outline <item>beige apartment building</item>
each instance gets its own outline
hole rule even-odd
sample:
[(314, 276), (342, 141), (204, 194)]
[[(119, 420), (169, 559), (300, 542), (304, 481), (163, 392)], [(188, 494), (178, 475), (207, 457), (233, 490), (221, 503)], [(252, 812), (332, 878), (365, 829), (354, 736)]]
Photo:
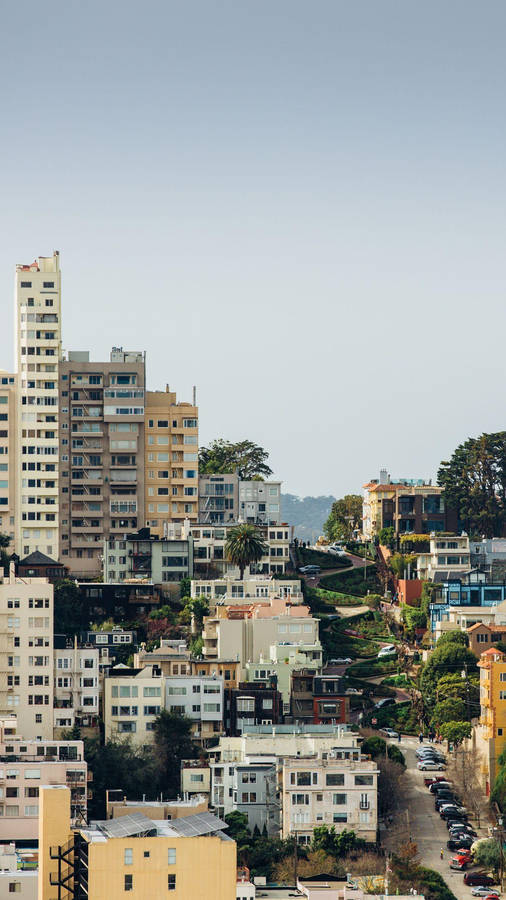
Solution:
[(375, 762), (361, 757), (360, 749), (343, 746), (319, 755), (284, 759), (282, 770), (282, 838), (296, 833), (300, 843), (311, 843), (314, 828), (320, 826), (334, 827), (338, 831), (351, 830), (360, 838), (369, 842), (376, 842), (378, 819), (377, 788), (378, 769)]
[(60, 462), (61, 468), (60, 491), (61, 528), (59, 557), (74, 576), (85, 579), (96, 577), (101, 573), (104, 538), (136, 530), (144, 521), (144, 433), (145, 353), (113, 348), (109, 362), (90, 362), (89, 352), (69, 352), (68, 359), (60, 364)]
[(52, 557), (58, 555), (59, 525), (58, 497), (59, 493), (58, 437), (59, 413), (58, 371), (61, 354), (61, 279), (59, 254), (56, 250), (51, 257), (39, 257), (30, 265), (17, 264), (15, 277), (17, 389), (17, 462), (15, 480), (17, 517), (16, 528), (16, 551), (22, 558), (38, 550)]
[(11, 539), (10, 552), (14, 551), (15, 546), (16, 486), (16, 475), (17, 461), (16, 448), (17, 428), (16, 424), (17, 414), (17, 380), (16, 375), (0, 370), (0, 532)]
[(122, 664), (110, 670), (110, 675), (104, 679), (103, 711), (105, 723), (105, 741), (119, 739), (129, 736), (135, 745), (145, 745), (152, 742), (154, 723), (164, 705), (165, 680), (158, 668), (154, 666), (146, 666), (140, 670), (132, 669)]
[(44, 578), (16, 578), (12, 564), (8, 576), (0, 576), (0, 715), (17, 714), (19, 732), (27, 739), (53, 739), (53, 586)]
[(86, 820), (88, 775), (87, 764), (84, 759), (84, 743), (80, 740), (50, 741), (26, 740), (18, 734), (16, 715), (0, 717), (0, 813), (0, 839), (7, 839), (19, 842), (38, 838), (39, 790), (41, 786), (53, 784), (67, 784), (71, 793), (71, 815), (73, 825)]
[(150, 527), (152, 536), (165, 537), (167, 523), (188, 521), (196, 522), (198, 518), (198, 408), (195, 403), (177, 402), (176, 393), (171, 391), (167, 385), (165, 391), (147, 391), (146, 397), (145, 459), (146, 463), (145, 492), (146, 525)]

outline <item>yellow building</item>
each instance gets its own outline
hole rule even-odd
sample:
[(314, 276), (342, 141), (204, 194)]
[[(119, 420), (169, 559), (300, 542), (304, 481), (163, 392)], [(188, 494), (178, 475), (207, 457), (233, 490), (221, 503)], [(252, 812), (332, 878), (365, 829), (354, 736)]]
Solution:
[(168, 385), (165, 391), (151, 391), (146, 392), (145, 425), (145, 510), (146, 525), (150, 527), (152, 535), (160, 537), (164, 536), (164, 523), (179, 522), (189, 519), (192, 524), (198, 520), (198, 408), (194, 403), (176, 402), (176, 392), (170, 392)]
[(94, 900), (120, 900), (128, 890), (134, 900), (165, 897), (169, 891), (174, 900), (236, 900), (236, 844), (222, 832), (223, 822), (208, 812), (171, 821), (156, 821), (139, 814), (96, 823), (86, 828), (70, 829), (70, 793), (67, 788), (56, 786), (41, 789), (39, 825), (39, 887), (38, 900), (51, 900), (57, 895), (66, 900), (71, 897), (88, 897)]
[(491, 648), (481, 654), (478, 664), (480, 671), (480, 730), (479, 741), (485, 760), (488, 758), (488, 772), (486, 776), (487, 786), (487, 794), (493, 785), (496, 774), (496, 762), (506, 745), (506, 655), (497, 649)]

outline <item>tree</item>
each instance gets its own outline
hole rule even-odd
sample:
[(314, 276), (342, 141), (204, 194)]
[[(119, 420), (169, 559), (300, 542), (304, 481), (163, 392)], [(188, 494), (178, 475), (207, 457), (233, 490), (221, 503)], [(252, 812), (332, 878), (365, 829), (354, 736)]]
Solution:
[(182, 759), (196, 758), (197, 749), (193, 743), (191, 736), (192, 721), (181, 714), (162, 709), (154, 724), (154, 737), (153, 752), (160, 780), (169, 796), (176, 797), (180, 790), (180, 765)]
[(390, 744), (387, 745), (385, 740), (377, 735), (372, 735), (364, 740), (361, 747), (362, 752), (369, 755), (375, 760), (387, 757), (405, 768), (405, 760), (404, 756), (397, 746)]
[(477, 438), (470, 438), (456, 448), (450, 459), (441, 463), (438, 473), (438, 484), (444, 487), (444, 500), (447, 507), (457, 512), (460, 524), (471, 534), (487, 536), (502, 535), (505, 523), (506, 475), (506, 431), (496, 433), (485, 433)]
[(479, 679), (477, 675), (473, 675), (463, 679), (461, 673), (457, 673), (444, 675), (437, 681), (437, 699), (440, 701), (452, 698), (458, 698), (465, 701), (469, 701), (473, 714), (477, 711), (480, 705), (480, 697)]
[(440, 732), (442, 738), (455, 747), (457, 747), (462, 743), (464, 739), (471, 737), (472, 729), (470, 722), (460, 721), (449, 721), (440, 726)]
[(160, 788), (156, 773), (152, 751), (148, 749), (136, 747), (129, 740), (119, 741), (108, 741), (103, 747), (98, 740), (85, 739), (85, 757), (93, 774), (93, 792), (88, 801), (88, 813), (90, 818), (104, 819), (106, 815), (106, 789), (121, 789), (124, 795), (131, 799), (139, 799), (145, 794), (150, 799), (155, 799)]
[(421, 673), (420, 682), (422, 693), (429, 698), (435, 694), (438, 680), (446, 674), (454, 674), (466, 669), (471, 676), (477, 671), (477, 660), (473, 653), (460, 641), (448, 640), (443, 641), (441, 637)]
[(487, 870), (491, 870), (498, 873), (501, 863), (501, 848), (499, 842), (493, 839), (479, 841), (474, 845), (473, 854), (475, 862)]
[(391, 570), (397, 578), (403, 578), (407, 570), (408, 565), (415, 566), (417, 557), (413, 554), (408, 555), (404, 555), (400, 553), (395, 553), (389, 558), (388, 563)]
[(437, 642), (438, 648), (452, 644), (456, 644), (465, 647), (469, 647), (469, 638), (466, 633), (458, 630), (444, 632), (439, 638)]
[(236, 841), (238, 848), (243, 846), (249, 842), (251, 837), (248, 825), (248, 817), (245, 813), (235, 810), (226, 815), (224, 819), (228, 826), (227, 834), (232, 840)]
[(392, 813), (400, 807), (400, 801), (404, 793), (403, 782), (405, 767), (399, 762), (394, 760), (390, 757), (378, 756), (376, 762), (379, 770), (378, 785), (378, 797), (379, 809), (382, 817)]
[(8, 535), (0, 533), (0, 569), (8, 570), (10, 563), (10, 557), (7, 551), (10, 543), (10, 539)]
[(394, 544), (395, 532), (393, 526), (387, 526), (379, 530), (378, 535), (378, 540), (380, 544), (389, 548), (392, 548)]
[(460, 746), (450, 759), (447, 769), (447, 775), (454, 785), (458, 795), (463, 798), (466, 806), (470, 809), (477, 821), (478, 826), (480, 826), (480, 820), (486, 809), (487, 803), (482, 783), (481, 765), (482, 761), (474, 743), (468, 750)]
[(463, 699), (453, 697), (436, 703), (431, 721), (434, 726), (439, 728), (443, 724), (454, 721), (463, 721), (467, 718), (466, 711), (466, 705)]
[(269, 551), (261, 533), (254, 525), (241, 524), (230, 529), (225, 547), (225, 552), (227, 560), (238, 567), (240, 571), (240, 578), (243, 579), (246, 567), (261, 560)]
[(339, 499), (333, 503), (329, 516), (324, 525), (324, 533), (330, 540), (347, 541), (351, 540), (355, 531), (362, 528), (362, 496), (350, 494)]
[(199, 474), (224, 474), (237, 472), (241, 480), (261, 480), (272, 475), (273, 471), (267, 463), (269, 453), (262, 448), (249, 440), (234, 443), (221, 439), (213, 441), (208, 447), (199, 448)]
[(334, 826), (329, 827), (325, 825), (314, 827), (311, 849), (317, 851), (322, 851), (336, 859), (345, 855), (351, 851), (364, 845), (364, 841), (357, 838), (355, 832), (345, 829), (341, 832), (337, 832)]
[(64, 579), (55, 583), (54, 590), (54, 627), (57, 632), (72, 637), (87, 626), (86, 611), (86, 607), (80, 590), (76, 582), (68, 579)]

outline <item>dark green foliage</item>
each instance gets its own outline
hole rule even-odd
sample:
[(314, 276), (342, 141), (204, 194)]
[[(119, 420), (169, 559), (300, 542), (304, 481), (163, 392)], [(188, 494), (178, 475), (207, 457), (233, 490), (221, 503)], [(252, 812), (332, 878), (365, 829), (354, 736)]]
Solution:
[(261, 447), (248, 440), (233, 443), (222, 439), (214, 440), (208, 447), (201, 447), (199, 451), (199, 474), (221, 474), (237, 472), (241, 480), (261, 480), (272, 475), (272, 470), (267, 463), (269, 454)]
[(448, 639), (450, 634), (458, 634), (453, 632), (438, 641), (435, 649), (423, 669), (420, 676), (420, 685), (423, 693), (429, 699), (435, 695), (437, 682), (443, 675), (459, 673), (466, 668), (470, 676), (477, 672), (477, 660), (473, 653), (466, 647), (460, 639)]
[(65, 579), (57, 582), (54, 587), (54, 628), (56, 633), (63, 634), (72, 637), (88, 626), (87, 617), (87, 608), (77, 584), (73, 580)]
[(486, 433), (477, 438), (470, 438), (457, 447), (449, 461), (443, 461), (438, 472), (438, 483), (444, 487), (444, 499), (447, 507), (457, 511), (460, 523), (469, 534), (490, 537), (504, 534), (506, 486), (506, 432)]
[(246, 567), (252, 563), (256, 563), (260, 561), (264, 555), (269, 554), (268, 546), (264, 541), (262, 534), (254, 525), (240, 524), (230, 529), (225, 546), (225, 552), (227, 560), (238, 567), (240, 571), (240, 577), (243, 578)]
[(317, 565), (324, 569), (349, 568), (351, 564), (349, 559), (345, 557), (340, 557), (327, 552), (314, 550), (310, 548), (304, 548), (299, 546), (297, 549), (298, 562), (300, 566), (311, 565)]
[(491, 794), (491, 800), (497, 803), (503, 813), (506, 812), (506, 749), (504, 749), (500, 755), (497, 762), (497, 773)]
[(455, 746), (459, 746), (463, 740), (471, 737), (472, 729), (471, 722), (451, 720), (441, 725), (439, 730), (443, 739)]
[(352, 595), (365, 596), (368, 591), (372, 593), (382, 593), (381, 585), (377, 576), (376, 566), (372, 564), (367, 564), (367, 575), (365, 580), (363, 567), (356, 568), (340, 573), (324, 576), (320, 580), (319, 585), (325, 589)]
[(6, 548), (9, 547), (10, 541), (9, 536), (2, 533), (0, 533), (0, 570), (8, 571), (10, 563), (10, 557), (8, 553)]
[(329, 539), (337, 541), (345, 541), (350, 540), (354, 537), (354, 532), (362, 526), (362, 496), (350, 494), (334, 502), (329, 515), (324, 525), (324, 533)]
[(153, 753), (161, 782), (164, 786), (164, 791), (171, 797), (176, 797), (180, 790), (180, 763), (182, 759), (188, 759), (196, 757), (198, 752), (191, 738), (191, 721), (183, 715), (163, 709), (154, 724), (154, 736)]
[(441, 875), (436, 871), (422, 867), (417, 867), (414, 876), (410, 881), (417, 885), (419, 893), (423, 894), (426, 900), (457, 900), (457, 899)]
[[(159, 790), (159, 782), (154, 758), (151, 750), (134, 747), (129, 741), (119, 742), (108, 741), (103, 747), (98, 741), (85, 739), (85, 757), (93, 774), (93, 794), (88, 803), (88, 815), (90, 819), (104, 819), (106, 812), (106, 790), (120, 789), (129, 799), (141, 799), (144, 793), (148, 799), (155, 799)], [(169, 796), (175, 797), (176, 793)]]
[[(368, 754), (374, 759), (388, 755), (388, 758), (405, 767), (405, 757), (398, 747), (392, 744), (387, 744), (385, 740), (379, 736), (374, 735), (365, 739), (362, 743), (361, 748), (363, 754)], [(387, 746), (388, 748), (386, 753)]]
[(322, 850), (327, 854), (333, 858), (338, 859), (353, 850), (359, 849), (363, 847), (365, 843), (363, 840), (357, 838), (355, 832), (345, 829), (341, 832), (337, 832), (334, 826), (329, 827), (325, 825), (315, 827), (313, 831), (312, 850)]
[(474, 859), (478, 866), (482, 867), (488, 871), (498, 872), (501, 864), (501, 850), (500, 843), (494, 839), (479, 841), (473, 851)]
[(379, 530), (378, 535), (378, 540), (380, 544), (389, 548), (392, 549), (394, 545), (395, 537), (395, 532), (393, 526), (389, 526), (383, 528)]
[(183, 577), (180, 581), (180, 596), (181, 598), (185, 597), (190, 596), (191, 592), (191, 578), (187, 577)]
[(466, 711), (466, 703), (460, 698), (453, 697), (441, 701), (435, 704), (434, 710), (431, 721), (433, 726), (437, 727), (449, 722), (462, 721), (467, 718)]

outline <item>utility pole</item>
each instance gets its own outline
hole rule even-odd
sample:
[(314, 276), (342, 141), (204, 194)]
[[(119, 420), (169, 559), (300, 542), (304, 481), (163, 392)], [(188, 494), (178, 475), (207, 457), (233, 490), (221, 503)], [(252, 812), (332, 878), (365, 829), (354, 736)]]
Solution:
[(294, 884), (295, 888), (297, 887), (298, 869), (298, 854), (297, 835), (297, 831), (293, 831), (294, 839)]
[(466, 711), (469, 722), (471, 718), (470, 713), (470, 694), (468, 672), (468, 665), (466, 661), (464, 664), (464, 670), (461, 674), (463, 679), (465, 677), (466, 687)]

